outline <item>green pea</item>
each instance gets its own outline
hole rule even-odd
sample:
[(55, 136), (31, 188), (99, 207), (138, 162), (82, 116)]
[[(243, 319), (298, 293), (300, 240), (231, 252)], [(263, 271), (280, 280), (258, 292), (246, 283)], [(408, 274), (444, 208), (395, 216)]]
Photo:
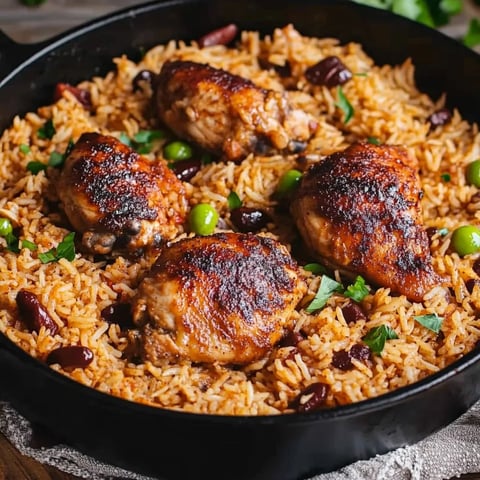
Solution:
[(454, 250), (461, 256), (475, 253), (480, 251), (480, 229), (475, 226), (470, 225), (466, 225), (457, 228), (452, 234), (451, 243)]
[(201, 203), (194, 206), (189, 213), (189, 222), (190, 230), (199, 235), (209, 235), (213, 233), (217, 224), (219, 217), (218, 213), (212, 205), (204, 203)]
[(12, 233), (13, 229), (12, 225), (10, 220), (6, 218), (0, 218), (0, 236), (2, 237), (6, 237)]
[(291, 169), (284, 173), (280, 179), (277, 188), (277, 193), (282, 196), (286, 195), (291, 192), (297, 187), (300, 180), (302, 176), (302, 172), (295, 169)]
[(193, 150), (187, 143), (180, 141), (173, 141), (165, 146), (163, 151), (165, 159), (173, 161), (186, 160), (191, 158), (193, 154)]
[(469, 184), (471, 184), (477, 187), (480, 187), (480, 159), (477, 159), (469, 164), (467, 167), (466, 172), (466, 178)]

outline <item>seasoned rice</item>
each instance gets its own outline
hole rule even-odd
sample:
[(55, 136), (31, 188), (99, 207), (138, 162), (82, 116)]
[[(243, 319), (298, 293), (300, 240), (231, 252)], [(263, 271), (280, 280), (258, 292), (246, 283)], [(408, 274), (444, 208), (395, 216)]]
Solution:
[[(477, 188), (465, 182), (465, 166), (480, 157), (480, 137), (477, 124), (468, 124), (456, 110), (450, 122), (432, 130), (427, 118), (445, 104), (445, 96), (434, 100), (417, 89), (414, 78), (415, 69), (410, 59), (399, 65), (376, 66), (358, 43), (341, 44), (335, 39), (307, 38), (289, 25), (262, 39), (256, 32), (243, 32), (239, 44), (234, 47), (214, 46), (201, 49), (194, 43), (173, 42), (149, 50), (138, 64), (125, 57), (115, 59), (116, 69), (104, 77), (87, 80), (78, 85), (90, 92), (94, 109), (90, 113), (68, 92), (57, 102), (15, 119), (0, 138), (0, 217), (9, 218), (24, 239), (38, 246), (36, 252), (23, 247), (18, 254), (7, 250), (3, 238), (0, 255), (0, 331), (32, 356), (44, 362), (48, 353), (59, 346), (82, 345), (93, 351), (94, 360), (87, 368), (63, 369), (57, 364), (50, 367), (81, 383), (114, 396), (154, 406), (194, 412), (234, 415), (265, 415), (291, 412), (290, 404), (309, 384), (321, 382), (330, 386), (325, 406), (342, 405), (374, 397), (410, 384), (441, 370), (474, 348), (480, 338), (480, 282), (469, 292), (466, 281), (479, 278), (473, 267), (480, 254), (461, 257), (450, 248), (451, 231), (464, 224), (480, 224), (480, 199)], [(119, 325), (106, 323), (100, 316), (102, 309), (120, 300), (131, 300), (142, 276), (154, 261), (153, 255), (132, 259), (120, 256), (110, 261), (77, 252), (75, 259), (42, 264), (37, 255), (56, 246), (69, 231), (59, 208), (55, 185), (59, 172), (52, 167), (33, 176), (25, 167), (32, 159), (46, 164), (52, 151), (62, 152), (84, 132), (94, 131), (119, 138), (122, 132), (132, 138), (140, 130), (160, 128), (151, 113), (149, 87), (132, 91), (132, 80), (143, 68), (158, 72), (165, 61), (173, 59), (191, 60), (224, 69), (252, 80), (258, 86), (285, 92), (291, 103), (315, 116), (320, 127), (306, 149), (307, 157), (318, 158), (344, 148), (355, 141), (374, 137), (382, 143), (403, 145), (420, 162), (424, 226), (449, 230), (445, 236), (437, 233), (430, 239), (434, 269), (448, 279), (450, 298), (440, 286), (427, 294), (422, 304), (413, 302), (384, 288), (372, 289), (361, 304), (367, 318), (348, 324), (341, 308), (348, 300), (343, 295), (332, 295), (324, 309), (309, 315), (304, 308), (314, 296), (321, 278), (304, 271), (310, 289), (294, 314), (295, 328), (307, 337), (296, 346), (276, 347), (268, 358), (241, 368), (216, 364), (200, 365), (184, 360), (166, 361), (161, 366), (125, 361), (129, 341)], [(295, 156), (261, 156), (250, 154), (242, 163), (214, 162), (207, 165), (187, 184), (190, 206), (203, 202), (213, 204), (225, 222), (223, 229), (231, 228), (227, 196), (234, 190), (247, 206), (261, 208), (271, 213), (272, 221), (265, 230), (290, 248), (298, 235), (289, 215), (279, 214), (274, 193), (281, 174), (297, 166)], [(308, 84), (304, 79), (304, 69), (331, 55), (336, 55), (355, 75), (342, 89), (356, 112), (346, 125), (334, 89)], [(347, 371), (332, 366), (333, 353), (357, 345), (372, 327), (388, 324), (399, 338), (386, 341), (383, 351), (367, 363), (353, 359), (353, 368)], [(15, 297), (21, 288), (34, 292), (60, 329), (54, 337), (43, 326), (38, 333), (29, 331), (19, 318)], [(274, 69), (266, 70), (259, 67), (258, 55), (279, 66), (289, 62), (295, 83), (288, 89)], [(413, 316), (435, 313), (444, 318), (440, 336), (419, 324)], [(51, 140), (38, 138), (37, 131), (50, 118), (57, 131)], [(163, 150), (161, 141), (148, 156), (153, 161)], [(20, 145), (29, 145), (29, 152), (23, 153)], [(450, 174), (450, 181), (441, 180), (444, 173)], [(340, 280), (339, 272), (331, 273)]]

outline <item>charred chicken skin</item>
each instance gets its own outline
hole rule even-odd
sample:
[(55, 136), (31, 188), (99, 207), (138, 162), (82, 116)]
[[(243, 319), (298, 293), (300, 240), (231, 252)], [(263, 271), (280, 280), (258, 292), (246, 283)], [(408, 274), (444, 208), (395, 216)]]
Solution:
[(428, 236), (423, 226), (420, 201), (422, 193), (418, 174), (414, 159), (402, 147), (359, 143), (327, 157), (310, 167), (303, 177), (291, 205), (291, 211), (305, 243), (316, 257), (332, 267), (363, 276), (373, 284), (386, 287), (414, 301), (421, 301), (426, 292), (442, 281), (432, 268)]
[(231, 233), (222, 233), (209, 236), (184, 239), (165, 247), (149, 273), (142, 281), (133, 302), (134, 321), (141, 329), (142, 356), (156, 365), (163, 359), (186, 358), (194, 362), (244, 364), (263, 358), (292, 326), (291, 314), (306, 291), (305, 281), (299, 276), (298, 267), (284, 246), (272, 239), (251, 234)]
[(183, 186), (163, 161), (152, 163), (113, 137), (101, 135), (97, 133), (85, 133), (79, 139), (68, 156), (61, 174), (57, 189), (65, 213), (75, 230), (82, 234), (82, 243), (85, 249), (95, 253), (106, 254), (117, 248), (132, 252), (140, 250), (146, 247), (159, 244), (161, 240), (173, 238), (178, 232), (179, 226), (184, 220), (187, 210), (187, 203)]
[(186, 61), (172, 61), (165, 63), (156, 81), (155, 94), (156, 106), (160, 119), (180, 137), (193, 141), (206, 150), (234, 161), (240, 160), (251, 152), (264, 153), (284, 151), (297, 152), (302, 149), (316, 128), (316, 123), (311, 116), (300, 110), (292, 108), (284, 95), (279, 92), (260, 88), (247, 79), (207, 65)]

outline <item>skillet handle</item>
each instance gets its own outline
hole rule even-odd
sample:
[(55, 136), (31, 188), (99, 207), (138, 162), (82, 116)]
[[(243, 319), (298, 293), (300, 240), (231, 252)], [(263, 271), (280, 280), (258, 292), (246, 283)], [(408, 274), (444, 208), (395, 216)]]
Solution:
[(17, 67), (25, 60), (41, 49), (44, 43), (26, 44), (21, 44), (14, 41), (10, 37), (0, 30), (0, 83)]

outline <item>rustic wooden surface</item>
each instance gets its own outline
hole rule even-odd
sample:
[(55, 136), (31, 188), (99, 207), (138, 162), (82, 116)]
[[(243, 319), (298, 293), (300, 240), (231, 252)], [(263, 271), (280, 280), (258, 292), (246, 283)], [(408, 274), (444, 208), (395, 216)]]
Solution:
[[(84, 22), (123, 8), (141, 3), (134, 0), (48, 0), (39, 7), (30, 8), (22, 6), (18, 0), (0, 0), (0, 29), (16, 41), (30, 43), (47, 39), (68, 29), (79, 25)], [(19, 453), (1, 433), (0, 436), (0, 480), (76, 480), (78, 478), (62, 472), (53, 467), (43, 465)], [(468, 20), (473, 16), (480, 17), (480, 9), (466, 0), (463, 14), (456, 17), (450, 25), (444, 28), (444, 32), (455, 37), (460, 37), (465, 33)], [(462, 480), (480, 480), (480, 474), (472, 473), (458, 478)]]

